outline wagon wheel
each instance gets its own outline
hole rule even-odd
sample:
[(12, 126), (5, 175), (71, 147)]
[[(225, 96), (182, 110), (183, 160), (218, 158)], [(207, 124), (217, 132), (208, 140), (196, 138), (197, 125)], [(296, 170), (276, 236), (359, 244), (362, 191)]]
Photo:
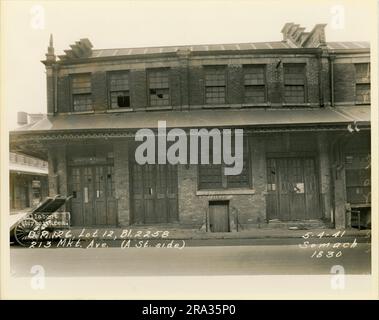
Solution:
[(30, 231), (34, 231), (37, 225), (37, 221), (31, 218), (27, 218), (20, 221), (19, 221), (14, 229), (14, 235), (15, 239), (20, 245), (25, 246), (26, 246), (24, 239), (27, 237)]

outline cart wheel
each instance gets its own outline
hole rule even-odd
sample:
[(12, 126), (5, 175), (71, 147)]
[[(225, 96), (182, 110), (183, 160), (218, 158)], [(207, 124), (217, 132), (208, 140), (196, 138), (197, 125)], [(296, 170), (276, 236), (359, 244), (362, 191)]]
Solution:
[(29, 233), (35, 229), (37, 225), (37, 221), (31, 218), (27, 218), (20, 221), (19, 221), (14, 230), (14, 235), (15, 239), (20, 245), (25, 246), (26, 246), (25, 239), (25, 237), (27, 237)]

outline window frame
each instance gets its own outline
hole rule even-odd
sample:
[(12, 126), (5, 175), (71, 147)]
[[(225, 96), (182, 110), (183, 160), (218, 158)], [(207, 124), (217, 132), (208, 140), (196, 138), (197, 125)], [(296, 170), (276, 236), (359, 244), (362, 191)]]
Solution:
[[(75, 73), (69, 74), (69, 80), (70, 84), (69, 88), (71, 107), (71, 112), (76, 113), (92, 113), (94, 110), (94, 105), (92, 87), (92, 73), (90, 72), (84, 72), (82, 73)], [(74, 93), (74, 88), (73, 86), (74, 78), (80, 76), (84, 76), (84, 75), (89, 77), (90, 88), (89, 93)], [(91, 100), (91, 104), (92, 108), (89, 110), (75, 110), (74, 101), (74, 96), (86, 96), (90, 96)]]
[[(283, 95), (282, 97), (284, 106), (285, 105), (294, 105), (292, 106), (301, 105), (307, 105), (308, 103), (308, 95), (307, 74), (307, 67), (308, 67), (306, 62), (285, 62), (287, 63), (283, 63), (283, 68), (282, 66), (283, 74)], [(287, 66), (302, 66), (303, 68), (303, 77), (304, 81), (302, 85), (300, 84), (286, 84), (286, 76), (285, 67)], [(287, 85), (288, 87), (293, 86), (293, 87), (298, 86), (303, 86), (304, 90), (304, 100), (301, 102), (288, 102), (286, 98), (286, 89)]]
[[(216, 65), (203, 65), (203, 93), (204, 99), (203, 101), (204, 105), (208, 106), (218, 106), (228, 104), (228, 65), (218, 64)], [(210, 69), (223, 69), (224, 77), (224, 86), (211, 86), (207, 86), (207, 80), (206, 78), (208, 70), (212, 70)], [(223, 102), (221, 103), (208, 103), (207, 100), (207, 87), (211, 88), (215, 88), (224, 87), (225, 97)]]
[[(107, 102), (108, 110), (116, 111), (118, 110), (122, 111), (123, 110), (132, 110), (132, 99), (130, 85), (130, 70), (112, 70), (106, 72), (107, 90)], [(129, 95), (129, 107), (123, 107), (113, 108), (112, 105), (112, 98), (111, 96), (112, 92), (118, 92), (121, 91), (128, 91)], [(126, 74), (128, 78), (128, 90), (116, 90), (112, 91), (111, 88), (111, 78), (112, 74)]]
[[(371, 103), (371, 66), (370, 62), (362, 62), (358, 63), (354, 63), (355, 81), (355, 93), (354, 91), (355, 97), (355, 104), (358, 105), (370, 105)], [(369, 100), (367, 101), (360, 101), (356, 98), (358, 97), (357, 92), (357, 87), (360, 86), (369, 86)], [(368, 69), (368, 77), (364, 77), (360, 78), (357, 77), (357, 65), (367, 65)]]
[[(147, 95), (147, 109), (165, 109), (171, 106), (172, 105), (170, 75), (170, 67), (160, 67), (156, 68), (148, 68), (146, 69)], [(150, 85), (150, 74), (154, 72), (160, 72), (158, 71), (163, 71), (167, 72), (167, 79), (168, 87), (166, 88), (151, 88)], [(152, 105), (151, 103), (151, 99), (150, 90), (152, 90), (153, 89), (167, 89), (168, 91), (168, 95), (167, 104), (161, 105)]]
[[(263, 63), (259, 63), (261, 64), (246, 64), (242, 65), (242, 69), (244, 94), (243, 101), (244, 105), (266, 105), (268, 102), (268, 96), (267, 75), (267, 64)], [(245, 81), (245, 75), (247, 74), (247, 70), (254, 68), (262, 68), (263, 70), (263, 84), (246, 84)], [(263, 86), (264, 88), (264, 101), (262, 102), (257, 102), (247, 101), (246, 90), (247, 87), (252, 88), (257, 87), (261, 87)]]

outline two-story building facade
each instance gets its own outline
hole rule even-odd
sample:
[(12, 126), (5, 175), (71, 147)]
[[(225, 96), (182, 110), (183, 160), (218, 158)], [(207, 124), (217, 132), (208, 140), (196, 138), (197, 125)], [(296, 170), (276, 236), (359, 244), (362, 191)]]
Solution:
[[(11, 150), (30, 151), (39, 156), (45, 156), (49, 164), (49, 194), (74, 194), (69, 207), (73, 226), (118, 226), (162, 224), (218, 232), (236, 231), (273, 225), (299, 222), (317, 226), (350, 227), (351, 221), (348, 206), (370, 212), (370, 52), (368, 42), (325, 42), (324, 25), (317, 25), (309, 33), (297, 24), (287, 23), (282, 30), (284, 40), (275, 42), (118, 49), (93, 49), (89, 39), (81, 39), (57, 59), (51, 39), (45, 61), (47, 80), (47, 118), (11, 133)], [(244, 129), (243, 169), (239, 175), (225, 176), (223, 164), (138, 164), (134, 158), (136, 146), (135, 135), (140, 128), (157, 129), (158, 121), (165, 121), (168, 128), (181, 128), (187, 133), (193, 128), (218, 129)]]

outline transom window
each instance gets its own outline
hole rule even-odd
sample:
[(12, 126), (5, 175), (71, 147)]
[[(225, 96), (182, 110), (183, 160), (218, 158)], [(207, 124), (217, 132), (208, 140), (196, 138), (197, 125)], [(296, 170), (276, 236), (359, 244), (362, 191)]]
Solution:
[(73, 105), (73, 111), (77, 112), (80, 111), (89, 111), (93, 110), (93, 107), (91, 91), (91, 74), (75, 74), (77, 75), (72, 75), (71, 82), (72, 101)]
[(205, 69), (205, 99), (206, 104), (222, 104), (226, 103), (226, 72), (224, 66), (206, 66)]
[(356, 102), (361, 104), (370, 103), (370, 64), (368, 63), (358, 63), (360, 64), (355, 64), (356, 80)]
[(305, 64), (284, 64), (284, 84), (285, 88), (284, 97), (286, 103), (305, 103)]
[(148, 73), (150, 106), (167, 106), (170, 104), (169, 85), (169, 69), (158, 69), (156, 70), (149, 70)]
[(243, 67), (244, 77), (244, 85), (245, 99), (245, 103), (266, 103), (266, 90), (265, 69), (265, 65), (246, 65)]
[(130, 107), (130, 102), (129, 79), (129, 72), (111, 72), (109, 75), (109, 87), (110, 107), (113, 109), (122, 108), (126, 108)]

